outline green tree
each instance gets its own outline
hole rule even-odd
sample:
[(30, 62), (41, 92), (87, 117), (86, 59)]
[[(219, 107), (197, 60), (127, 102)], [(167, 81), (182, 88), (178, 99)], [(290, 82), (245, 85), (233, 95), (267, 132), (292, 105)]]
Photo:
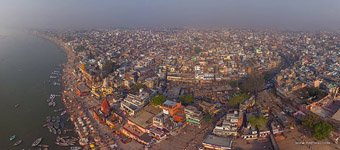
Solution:
[(268, 120), (266, 117), (262, 116), (251, 116), (249, 119), (249, 123), (253, 126), (260, 129), (265, 128), (267, 126)]
[(329, 137), (330, 134), (333, 130), (332, 124), (331, 126), (329, 123), (323, 121), (321, 122), (320, 122), (314, 125), (312, 134), (316, 139), (321, 140), (326, 138)]
[(165, 96), (161, 94), (159, 94), (155, 95), (155, 96), (151, 98), (151, 104), (155, 106), (157, 106), (163, 104), (165, 102), (166, 98)]
[(208, 113), (204, 115), (203, 120), (207, 123), (212, 121), (212, 116)]
[(304, 120), (303, 118), (302, 125), (310, 129), (312, 129), (315, 125), (315, 123), (316, 125), (319, 121), (320, 123), (319, 118), (317, 118), (311, 115), (308, 115)]
[(240, 93), (235, 95), (228, 101), (228, 105), (232, 107), (238, 106), (239, 104), (244, 102), (246, 100), (250, 98), (250, 96), (246, 93)]
[(315, 96), (319, 98), (320, 98), (326, 95), (325, 94), (325, 93), (320, 90), (319, 88), (311, 87), (312, 88), (308, 88), (307, 91), (309, 97), (314, 97)]
[(193, 103), (194, 99), (194, 97), (192, 95), (188, 94), (187, 95), (183, 95), (179, 97), (179, 98), (183, 105), (188, 105)]

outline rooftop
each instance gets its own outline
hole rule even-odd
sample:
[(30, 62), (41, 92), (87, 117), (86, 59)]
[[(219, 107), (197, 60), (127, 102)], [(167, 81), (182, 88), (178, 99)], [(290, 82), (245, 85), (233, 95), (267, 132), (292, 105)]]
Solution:
[(203, 143), (206, 144), (214, 145), (216, 146), (227, 147), (231, 148), (232, 144), (232, 139), (228, 137), (220, 137), (212, 135), (208, 135), (204, 140)]
[(152, 122), (153, 117), (162, 112), (162, 109), (155, 107), (151, 105), (149, 105), (145, 107), (139, 112), (134, 116), (129, 118), (130, 121), (144, 128), (147, 128)]
[(339, 121), (340, 121), (340, 108), (332, 117), (332, 119)]
[(90, 90), (88, 86), (84, 83), (80, 82), (82, 83), (80, 83), (77, 85), (77, 89), (83, 92), (89, 91)]
[(167, 100), (162, 104), (167, 107), (172, 107), (176, 106), (176, 102), (169, 100)]

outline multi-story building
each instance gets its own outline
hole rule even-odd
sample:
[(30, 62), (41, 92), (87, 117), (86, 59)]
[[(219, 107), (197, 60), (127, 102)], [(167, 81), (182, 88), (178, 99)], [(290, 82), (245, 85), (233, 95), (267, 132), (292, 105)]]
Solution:
[(167, 129), (169, 131), (171, 131), (174, 127), (171, 117), (171, 116), (168, 115), (162, 112), (153, 117), (152, 125), (158, 128)]
[(192, 124), (200, 127), (201, 125), (201, 123), (203, 116), (202, 112), (197, 109), (196, 107), (192, 106), (187, 106), (187, 108), (186, 106), (184, 110), (185, 112), (186, 118), (186, 122), (190, 124)]
[(121, 102), (121, 109), (125, 111), (130, 115), (133, 115), (138, 111), (144, 106), (148, 103), (149, 98), (150, 94), (141, 90), (140, 91), (138, 95), (128, 94), (126, 98)]
[(163, 109), (163, 113), (164, 113), (171, 116), (175, 122), (184, 122), (185, 120), (184, 108), (181, 104), (181, 103), (174, 102), (174, 101), (167, 100), (162, 104), (161, 108)]
[(225, 117), (216, 125), (213, 131), (214, 134), (221, 136), (228, 136), (232, 135), (233, 136), (237, 136), (238, 134), (238, 130), (242, 123), (242, 115), (239, 114), (238, 111), (235, 111), (227, 113)]

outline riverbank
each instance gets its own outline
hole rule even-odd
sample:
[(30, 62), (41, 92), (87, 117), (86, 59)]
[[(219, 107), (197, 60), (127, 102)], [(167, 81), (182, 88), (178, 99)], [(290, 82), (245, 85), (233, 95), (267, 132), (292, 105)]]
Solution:
[(76, 69), (79, 65), (77, 61), (77, 57), (75, 53), (72, 48), (65, 43), (60, 40), (53, 37), (49, 37), (48, 35), (38, 35), (43, 38), (48, 40), (54, 43), (58, 46), (63, 49), (67, 56), (67, 60), (63, 67), (62, 83), (63, 89), (62, 96), (62, 100), (70, 117), (70, 119), (73, 123), (75, 127), (75, 131), (79, 137), (79, 144), (85, 149), (96, 146), (98, 148), (103, 149), (107, 149), (111, 145), (115, 143), (111, 140), (108, 140), (108, 135), (112, 134), (112, 131), (107, 129), (108, 128), (100, 124), (92, 118), (90, 111), (91, 107), (99, 105), (100, 101), (95, 100), (92, 96), (84, 97), (80, 97), (75, 94), (74, 90), (79, 82), (81, 82), (80, 75), (77, 69)]
[[(62, 65), (63, 69), (61, 80), (62, 84), (62, 89), (61, 98), (67, 112), (70, 116), (70, 119), (75, 128), (74, 127), (74, 132), (77, 133), (79, 138), (84, 138), (85, 134), (83, 134), (80, 130), (80, 123), (78, 118), (81, 117), (81, 118), (86, 117), (81, 114), (78, 113), (80, 108), (79, 107), (77, 101), (74, 100), (77, 98), (70, 96), (71, 92), (69, 91), (73, 91), (72, 87), (72, 83), (76, 80), (74, 78), (70, 78), (74, 75), (72, 73), (76, 65), (75, 63), (76, 56), (73, 50), (70, 46), (68, 46), (59, 39), (45, 35), (36, 33), (37, 36), (52, 42), (60, 48), (65, 52), (67, 58), (66, 62)], [(80, 145), (85, 146), (85, 143)]]

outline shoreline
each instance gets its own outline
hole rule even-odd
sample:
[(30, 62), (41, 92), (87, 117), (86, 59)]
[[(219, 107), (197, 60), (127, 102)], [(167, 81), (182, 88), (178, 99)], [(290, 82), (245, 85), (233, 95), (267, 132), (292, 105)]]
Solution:
[[(61, 99), (66, 111), (68, 114), (70, 118), (69, 119), (71, 120), (74, 127), (73, 130), (78, 136), (79, 140), (82, 136), (78, 130), (76, 128), (76, 121), (74, 117), (75, 115), (74, 111), (71, 110), (77, 109), (70, 106), (73, 104), (65, 99), (66, 96), (65, 92), (67, 88), (65, 88), (71, 85), (66, 84), (67, 82), (67, 75), (71, 73), (67, 70), (66, 71), (67, 67), (73, 68), (71, 67), (74, 66), (74, 59), (73, 60), (72, 57), (74, 58), (74, 55), (75, 55), (72, 48), (68, 46), (60, 40), (56, 38), (43, 34), (37, 33), (33, 34), (36, 35), (36, 36), (42, 38), (51, 42), (57, 46), (58, 47), (62, 49), (66, 56), (66, 63), (65, 61), (62, 65), (61, 63), (62, 68), (62, 72), (61, 83), (62, 81), (61, 88)], [(81, 145), (82, 147), (85, 145)]]
[(61, 41), (61, 40), (51, 36), (44, 34), (37, 33), (36, 35), (49, 41), (52, 42), (62, 49), (65, 53), (67, 58), (66, 62), (62, 65), (63, 69), (61, 81), (62, 83), (62, 91), (61, 95), (62, 101), (65, 107), (65, 109), (70, 118), (69, 118), (72, 122), (74, 126), (73, 130), (78, 136), (79, 141), (77, 145), (81, 146), (84, 149), (88, 149), (96, 145), (96, 147), (103, 149), (107, 149), (111, 145), (116, 143), (109, 142), (103, 143), (102, 138), (103, 140), (103, 133), (112, 133), (110, 132), (104, 132), (99, 123), (91, 118), (92, 116), (88, 110), (89, 105), (86, 101), (82, 101), (82, 99), (75, 94), (74, 90), (77, 80), (78, 80), (74, 73), (74, 68), (75, 70), (77, 64), (76, 62), (77, 58), (75, 53), (71, 47)]

